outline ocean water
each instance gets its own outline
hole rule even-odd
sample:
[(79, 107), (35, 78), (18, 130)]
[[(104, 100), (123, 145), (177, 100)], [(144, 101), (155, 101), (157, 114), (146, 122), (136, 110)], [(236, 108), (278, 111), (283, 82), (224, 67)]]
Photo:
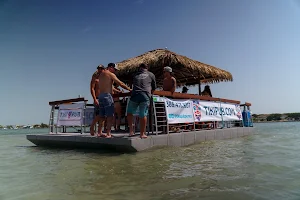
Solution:
[(255, 124), (255, 135), (236, 139), (205, 142), (186, 147), (157, 149), (133, 154), (122, 154), (98, 152), (84, 150), (61, 150), (36, 147), (25, 139), (27, 133), (45, 133), (49, 130), (0, 130), (0, 200), (60, 200), (125, 199), (135, 200), (162, 199), (187, 199), (191, 200), (198, 199), (241, 199), (245, 200), (252, 199), (300, 199), (300, 161), (299, 157), (300, 147), (300, 123), (268, 123), (264, 124)]

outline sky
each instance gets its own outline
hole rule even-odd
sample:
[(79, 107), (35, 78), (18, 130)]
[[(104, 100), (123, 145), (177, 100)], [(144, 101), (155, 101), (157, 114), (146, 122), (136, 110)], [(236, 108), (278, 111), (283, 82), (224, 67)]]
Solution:
[[(233, 82), (223, 82), (210, 85), (214, 97), (224, 98), (252, 102), (252, 113), (271, 113), (300, 112), (300, 93), (298, 93), (300, 68), (300, 0), (247, 0), (185, 0), (87, 0), (83, 1), (75, 0), (71, 1), (67, 0), (0, 0), (0, 125), (21, 124), (49, 123), (49, 101), (74, 98), (80, 95), (92, 102), (89, 87), (91, 75), (99, 64), (106, 65), (110, 62), (118, 62), (144, 53), (151, 50), (166, 47), (170, 50), (177, 53), (199, 61), (231, 72), (233, 76)], [(195, 93), (199, 90), (195, 87), (188, 92)]]

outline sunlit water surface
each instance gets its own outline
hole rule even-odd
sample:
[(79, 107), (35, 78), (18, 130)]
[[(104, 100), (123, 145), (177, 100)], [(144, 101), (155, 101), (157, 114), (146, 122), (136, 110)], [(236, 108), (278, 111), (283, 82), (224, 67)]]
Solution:
[(300, 147), (300, 123), (269, 123), (265, 124), (255, 124), (255, 135), (236, 139), (205, 142), (186, 147), (157, 149), (133, 154), (122, 154), (73, 150), (59, 150), (36, 147), (25, 138), (27, 133), (46, 133), (48, 130), (0, 130), (0, 200), (42, 200), (51, 199), (55, 200), (62, 199), (66, 200), (115, 199), (145, 200), (150, 199), (241, 199), (245, 200), (252, 199), (300, 199), (300, 161), (299, 157)]

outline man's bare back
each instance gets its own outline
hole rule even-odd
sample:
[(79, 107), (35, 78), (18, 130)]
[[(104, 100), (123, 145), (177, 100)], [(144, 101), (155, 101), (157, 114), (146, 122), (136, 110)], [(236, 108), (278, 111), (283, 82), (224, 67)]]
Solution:
[(114, 74), (107, 70), (102, 70), (104, 71), (100, 74), (99, 78), (98, 85), (100, 92), (100, 94), (104, 93), (108, 93), (112, 94), (112, 87), (113, 81), (112, 77)]
[(123, 88), (131, 91), (131, 89), (118, 79), (115, 74), (111, 72), (108, 70), (103, 70), (99, 77), (99, 82), (98, 82), (100, 93), (100, 94), (104, 93), (108, 93), (113, 94), (113, 83), (115, 82), (117, 86), (121, 86)]

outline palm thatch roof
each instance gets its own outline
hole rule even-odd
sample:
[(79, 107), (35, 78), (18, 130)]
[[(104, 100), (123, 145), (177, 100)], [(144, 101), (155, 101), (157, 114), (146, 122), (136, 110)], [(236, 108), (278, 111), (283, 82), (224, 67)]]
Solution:
[(224, 81), (232, 81), (233, 79), (231, 73), (213, 66), (208, 65), (181, 55), (175, 53), (166, 49), (156, 49), (136, 57), (128, 59), (118, 63), (117, 64), (120, 69), (117, 74), (120, 79), (121, 80), (126, 83), (131, 84), (132, 78), (132, 74), (138, 69), (140, 64), (144, 63), (148, 65), (149, 69), (156, 77), (158, 87), (161, 87), (163, 82), (163, 68), (166, 66), (170, 66), (173, 70), (173, 76), (176, 78), (178, 86), (187, 85), (195, 85), (200, 83), (214, 83)]

